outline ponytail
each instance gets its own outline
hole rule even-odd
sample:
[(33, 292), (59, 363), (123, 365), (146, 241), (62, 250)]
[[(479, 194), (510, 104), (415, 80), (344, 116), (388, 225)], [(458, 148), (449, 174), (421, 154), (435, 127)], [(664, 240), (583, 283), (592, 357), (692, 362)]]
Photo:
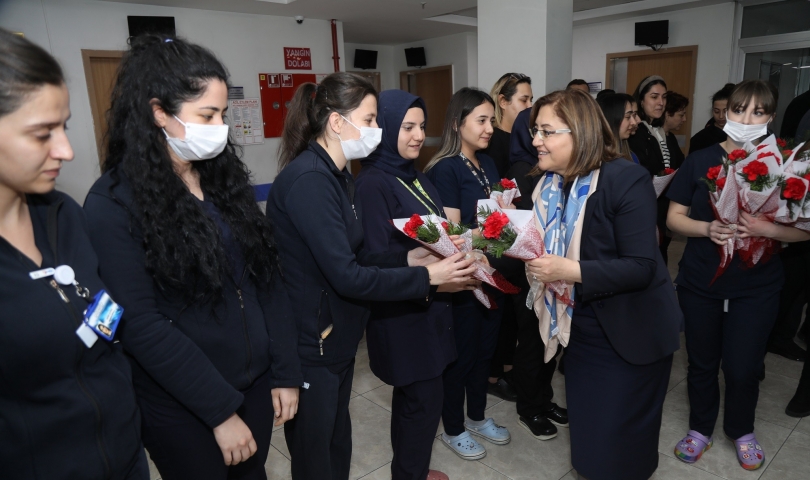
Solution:
[(345, 116), (358, 107), (366, 96), (373, 95), (377, 99), (377, 93), (373, 86), (366, 78), (346, 72), (340, 72), (327, 75), (319, 85), (304, 83), (299, 87), (291, 101), (285, 121), (279, 152), (279, 170), (284, 168), (306, 149), (309, 142), (320, 137), (324, 134), (331, 113), (336, 112)]

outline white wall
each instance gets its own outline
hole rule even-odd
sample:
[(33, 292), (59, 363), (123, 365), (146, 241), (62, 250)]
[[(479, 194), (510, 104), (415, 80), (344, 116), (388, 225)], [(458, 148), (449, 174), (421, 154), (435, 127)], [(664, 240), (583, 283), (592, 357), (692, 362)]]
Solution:
[(709, 6), (585, 25), (573, 26), (573, 54), (572, 77), (584, 79), (589, 82), (598, 81), (605, 82), (606, 54), (611, 53), (648, 49), (634, 46), (634, 23), (640, 21), (669, 20), (669, 47), (698, 45), (698, 57), (694, 98), (690, 100), (693, 106), (692, 134), (697, 133), (711, 114), (711, 95), (728, 82), (733, 39), (734, 2)]
[[(407, 66), (404, 49), (415, 47), (424, 47), (425, 51), (427, 64), (424, 68), (449, 65), (453, 65), (453, 87), (454, 91), (466, 86), (477, 86), (477, 65), (472, 65), (471, 57), (477, 58), (477, 34), (467, 32), (399, 45), (393, 46), (394, 70), (399, 83), (399, 72), (417, 69)], [(483, 88), (488, 91), (489, 86)]]
[(394, 57), (395, 47), (390, 45), (357, 44), (353, 43), (344, 43), (345, 53), (345, 63), (347, 71), (364, 71), (353, 67), (354, 63), (355, 49), (378, 51), (377, 68), (365, 71), (380, 72), (382, 90), (395, 89), (399, 89), (399, 72), (394, 72)]
[[(312, 49), (313, 73), (333, 73), (331, 28), (328, 21), (308, 19), (300, 26), (293, 18), (242, 14), (202, 10), (80, 0), (7, 0), (0, 3), (0, 27), (25, 33), (26, 37), (50, 51), (63, 67), (71, 97), (72, 118), (69, 123), (68, 135), (75, 151), (75, 160), (64, 167), (56, 187), (82, 202), (88, 190), (100, 173), (93, 124), (81, 54), (82, 49), (107, 50), (126, 50), (127, 15), (175, 16), (177, 34), (211, 49), (223, 62), (230, 72), (232, 85), (244, 87), (245, 97), (259, 97), (258, 72), (284, 72), (283, 47), (307, 47)], [(253, 173), (255, 183), (271, 182), (277, 173), (277, 157), (278, 139), (266, 139), (264, 145), (244, 146), (244, 160)], [(342, 24), (338, 23), (339, 54), (344, 61)]]

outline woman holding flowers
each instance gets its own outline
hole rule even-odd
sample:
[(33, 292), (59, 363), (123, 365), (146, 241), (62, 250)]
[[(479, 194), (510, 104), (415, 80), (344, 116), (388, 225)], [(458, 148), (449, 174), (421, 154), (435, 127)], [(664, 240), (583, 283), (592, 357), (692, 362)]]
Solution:
[[(472, 434), (498, 445), (509, 443), (511, 437), (508, 430), (484, 415), (490, 365), (496, 346), (502, 309), (489, 310), (478, 301), (471, 292), (458, 292), (453, 297), (453, 326), (458, 359), (448, 366), (444, 374), (444, 403), (442, 417), (445, 431), (441, 437), (446, 446), (463, 459), (475, 460), (486, 456), (486, 449), (471, 436)], [(477, 89), (463, 88), (453, 95), (446, 114), (440, 149), (426, 167), (426, 174), (438, 191), (448, 220), (476, 228), (477, 200), (489, 198), (493, 186), (499, 179), (495, 161), (480, 151), (487, 147), (493, 133), (494, 103), (489, 95)], [(501, 309), (505, 297), (489, 289)], [(467, 403), (467, 419), (464, 414), (465, 392)]]
[(741, 150), (746, 141), (756, 145), (765, 137), (776, 108), (776, 102), (766, 82), (751, 80), (736, 85), (728, 100), (727, 122), (724, 129), (728, 136), (726, 141), (690, 154), (671, 184), (667, 195), (671, 201), (667, 224), (671, 230), (689, 237), (676, 280), (679, 302), (685, 318), (685, 333), (689, 364), (687, 381), (690, 406), (689, 432), (675, 447), (675, 455), (684, 462), (695, 463), (711, 446), (720, 404), (718, 372), (722, 363), (726, 386), (723, 431), (734, 442), (737, 458), (743, 469), (758, 469), (765, 462), (765, 453), (754, 433), (754, 422), (759, 390), (758, 376), (762, 369), (768, 338), (778, 310), (779, 294), (783, 283), (782, 266), (778, 256), (765, 256), (753, 265), (744, 263), (743, 255), (735, 253), (724, 272), (720, 269), (722, 248), (737, 238), (758, 241), (794, 242), (809, 239), (810, 234), (792, 227), (776, 224), (759, 214), (752, 215), (740, 210), (737, 224), (728, 225), (717, 219), (710, 200), (710, 191), (726, 188), (728, 182), (765, 181), (768, 171), (762, 162), (751, 162), (742, 169), (737, 179), (721, 175), (722, 163), (737, 163), (751, 153)]
[(440, 262), (424, 248), (373, 253), (364, 247), (363, 206), (357, 203), (353, 178), (346, 166), (349, 160), (367, 158), (380, 143), (381, 132), (377, 125), (377, 93), (367, 79), (347, 73), (335, 73), (324, 78), (319, 85), (307, 83), (297, 89), (287, 116), (282, 139), (280, 164), (282, 169), (274, 183), (267, 204), (267, 214), (276, 226), (276, 238), (285, 282), (288, 286), (298, 327), (298, 348), (304, 385), (301, 390), (297, 418), (285, 424), (285, 439), (291, 455), (293, 478), (297, 480), (348, 480), (351, 460), (351, 426), (349, 408), (355, 356), (369, 315), (368, 301), (429, 300), (433, 286), (445, 284), (468, 284), (475, 267), (459, 253)]
[[(539, 161), (534, 173), (542, 176), (534, 195), (535, 224), (544, 239), (548, 254), (527, 262), (530, 279), (546, 283), (565, 281), (573, 306), (546, 287), (539, 289), (534, 298), (534, 309), (540, 319), (541, 334), (554, 353), (557, 338), (566, 346), (566, 393), (570, 427), (572, 464), (579, 474), (590, 479), (648, 479), (659, 465), (657, 448), (662, 411), (674, 351), (679, 348), (679, 332), (682, 321), (669, 274), (658, 251), (655, 235), (656, 224), (655, 195), (647, 171), (632, 162), (619, 158), (616, 140), (595, 101), (585, 91), (556, 91), (537, 100), (529, 117)], [(616, 451), (617, 445), (633, 450), (631, 455)]]
[[(475, 288), (479, 282), (471, 281), (466, 284), (454, 284), (431, 289), (428, 297), (406, 301), (372, 302), (370, 319), (366, 331), (371, 371), (380, 379), (393, 386), (391, 425), (391, 440), (393, 455), (391, 474), (394, 480), (436, 480), (448, 478), (442, 473), (429, 470), (432, 447), (442, 410), (443, 389), (442, 374), (446, 366), (456, 359), (451, 292)], [(423, 173), (417, 171), (414, 165), (425, 139), (426, 107), (422, 99), (401, 90), (390, 90), (379, 93), (377, 121), (382, 130), (381, 145), (362, 163), (363, 167), (357, 179), (357, 203), (363, 213), (364, 247), (371, 252), (403, 252), (419, 247), (419, 243), (398, 232), (391, 223), (391, 219), (410, 217), (414, 214), (445, 217), (439, 193)]]

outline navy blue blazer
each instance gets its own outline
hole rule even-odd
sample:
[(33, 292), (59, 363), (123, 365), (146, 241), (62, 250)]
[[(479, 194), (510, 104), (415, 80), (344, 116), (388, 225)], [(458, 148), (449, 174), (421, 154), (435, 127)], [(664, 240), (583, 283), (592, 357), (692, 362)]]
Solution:
[[(447, 365), (456, 359), (455, 337), (453, 332), (452, 293), (437, 293), (434, 286), (427, 302), (423, 299), (395, 302), (372, 302), (370, 319), (366, 333), (371, 369), (376, 376), (390, 385), (403, 386), (417, 381), (431, 379), (441, 375)], [(363, 207), (364, 246), (374, 252), (404, 252), (420, 246), (418, 242), (407, 237), (395, 229), (390, 221), (395, 218), (405, 218), (415, 214), (424, 215), (429, 213), (424, 205), (400, 183), (397, 177), (378, 168), (371, 164), (363, 168), (357, 179), (357, 203)], [(416, 177), (433, 202), (428, 204), (433, 209), (439, 208), (438, 215), (445, 216), (438, 192), (423, 173), (416, 171)]]
[(578, 295), (592, 307), (611, 344), (621, 357), (630, 363), (639, 365), (652, 363), (671, 354), (680, 348), (679, 333), (682, 329), (683, 318), (669, 273), (660, 254), (656, 239), (656, 198), (647, 170), (638, 165), (623, 159), (603, 163), (596, 189), (588, 199), (584, 215), (580, 260), (582, 283), (577, 285)]

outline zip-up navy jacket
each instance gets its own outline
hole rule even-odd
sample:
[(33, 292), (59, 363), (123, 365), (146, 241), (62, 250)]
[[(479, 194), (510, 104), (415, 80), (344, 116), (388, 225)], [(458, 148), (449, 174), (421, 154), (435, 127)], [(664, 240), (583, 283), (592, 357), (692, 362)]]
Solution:
[[(130, 214), (133, 198), (129, 182), (119, 170), (117, 183), (108, 171), (91, 188), (84, 206), (90, 225), (91, 237), (99, 258), (100, 273), (114, 297), (125, 309), (119, 335), (125, 351), (130, 356), (137, 396), (169, 407), (180, 403), (213, 429), (225, 420), (243, 403), (242, 391), (250, 387), (258, 377), (269, 372), (272, 388), (301, 386), (303, 379), (295, 349), (295, 330), (288, 296), (279, 272), (274, 272), (271, 285), (257, 285), (242, 266), (234, 265), (234, 277), (225, 281), (222, 299), (217, 302), (186, 302), (179, 295), (159, 289), (146, 268), (142, 233), (137, 218)], [(245, 263), (229, 228), (210, 202), (200, 202), (201, 209), (217, 223), (232, 263)]]
[(0, 385), (0, 476), (3, 480), (106, 479), (130, 479), (142, 449), (140, 438), (140, 415), (136, 404), (129, 365), (117, 344), (99, 338), (90, 349), (75, 334), (90, 303), (77, 295), (74, 287), (58, 286), (51, 276), (32, 281), (28, 272), (68, 264), (74, 271), (77, 282), (94, 296), (105, 287), (97, 272), (97, 260), (88, 237), (86, 222), (80, 205), (59, 191), (43, 195), (28, 195), (28, 205), (33, 225), (36, 245), (43, 257), (42, 265), (38, 266), (0, 236)]
[[(328, 153), (313, 140), (308, 148), (283, 169), (275, 180), (268, 198), (266, 212), (275, 225), (275, 235), (286, 282), (290, 293), (298, 329), (298, 351), (303, 365), (314, 366), (338, 365), (354, 358), (369, 315), (369, 301), (387, 301), (425, 298), (431, 293), (427, 268), (407, 268), (407, 251), (372, 253), (363, 248), (362, 210), (354, 203), (354, 182), (348, 170), (338, 170)], [(320, 343), (320, 334), (330, 325), (334, 325), (331, 333)]]

